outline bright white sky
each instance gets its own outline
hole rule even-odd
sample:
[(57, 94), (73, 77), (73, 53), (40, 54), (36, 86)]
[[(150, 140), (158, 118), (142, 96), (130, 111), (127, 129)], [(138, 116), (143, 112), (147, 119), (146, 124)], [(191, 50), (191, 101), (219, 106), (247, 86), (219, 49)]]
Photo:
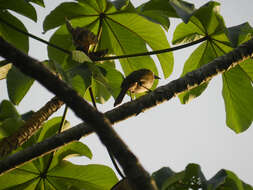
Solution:
[[(221, 93), (222, 86), (220, 75), (212, 80), (207, 90), (198, 98), (194, 100), (187, 105), (181, 105), (178, 99), (175, 98), (140, 115), (119, 123), (114, 126), (119, 135), (123, 138), (130, 148), (138, 157), (143, 166), (151, 173), (159, 169), (164, 166), (168, 166), (175, 171), (179, 171), (184, 169), (188, 163), (195, 163), (200, 164), (205, 175), (208, 179), (221, 169), (224, 168), (234, 172), (247, 183), (253, 185), (253, 151), (252, 146), (253, 131), (252, 127), (242, 134), (236, 134), (226, 126), (224, 104)], [(253, 26), (253, 14), (252, 10), (253, 4), (253, 0), (242, 0), (239, 4), (238, 0), (220, 0), (221, 4), (221, 13), (224, 17), (227, 26), (232, 26), (241, 24), (247, 21)], [(91, 135), (81, 140), (90, 147), (93, 153), (93, 157), (92, 161), (85, 158), (76, 158), (72, 159), (75, 163), (82, 164), (97, 163), (112, 166), (106, 150), (95, 135)], [(18, 110), (23, 113), (32, 109), (37, 110), (51, 98), (52, 94), (49, 93), (36, 83), (29, 92), (18, 107)], [(29, 19), (24, 19), (27, 27), (30, 32), (47, 40), (52, 33), (51, 31), (44, 35), (42, 33), (42, 22), (45, 16), (57, 5), (64, 0), (53, 0), (55, 1), (44, 0), (46, 4), (46, 9), (38, 8), (39, 19), (38, 23), (33, 23)], [(161, 80), (159, 85), (165, 84), (179, 77), (184, 63), (195, 47), (178, 51), (174, 53), (175, 61), (174, 71), (170, 78)], [(32, 39), (31, 41), (29, 54), (33, 57), (42, 60), (47, 59), (46, 46)], [(99, 106), (99, 110), (106, 111), (113, 108), (113, 100), (111, 99), (104, 105)], [(68, 119), (72, 125), (78, 124), (81, 121), (75, 117), (73, 113), (69, 112)], [(168, 33), (168, 38), (170, 42), (174, 31), (177, 22), (172, 20), (170, 29)], [(1, 81), (1, 88), (3, 88), (0, 100), (7, 99), (5, 81)], [(206, 0), (190, 0), (197, 8), (207, 2)], [(136, 5), (144, 1), (133, 0), (132, 2)], [(63, 109), (56, 114), (59, 116)], [(126, 96), (125, 101), (130, 101)]]

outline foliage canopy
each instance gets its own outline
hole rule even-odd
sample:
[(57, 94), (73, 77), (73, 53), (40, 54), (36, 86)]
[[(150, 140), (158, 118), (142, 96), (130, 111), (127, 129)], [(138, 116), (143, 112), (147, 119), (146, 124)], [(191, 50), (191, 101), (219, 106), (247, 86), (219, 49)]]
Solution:
[[(226, 54), (243, 43), (251, 39), (253, 35), (253, 28), (247, 23), (227, 28), (219, 10), (220, 3), (211, 1), (197, 9), (190, 3), (180, 0), (151, 0), (135, 8), (129, 0), (117, 0), (113, 1), (105, 0), (76, 0), (72, 2), (63, 2), (48, 14), (43, 23), (44, 32), (55, 29), (48, 44), (48, 59), (42, 63), (57, 74), (87, 100), (91, 102), (90, 88), (93, 93), (96, 103), (105, 103), (111, 96), (115, 99), (120, 90), (120, 85), (125, 75), (142, 68), (147, 68), (158, 74), (158, 67), (161, 67), (164, 78), (168, 78), (172, 74), (174, 61), (170, 45), (166, 37), (166, 32), (170, 26), (170, 18), (178, 18), (183, 21), (174, 30), (172, 45), (190, 44), (198, 40), (203, 40), (186, 61), (181, 76), (199, 68), (218, 57)], [(1, 189), (76, 189), (101, 190), (110, 189), (118, 180), (112, 169), (101, 165), (76, 165), (64, 159), (68, 156), (75, 155), (91, 158), (92, 154), (89, 148), (77, 140), (51, 153), (23, 165), (0, 177)], [(222, 92), (225, 104), (227, 126), (237, 133), (241, 133), (250, 127), (253, 117), (253, 90), (252, 86), (253, 74), (252, 59), (247, 59), (232, 69), (222, 74), (223, 87)], [(152, 174), (160, 190), (185, 189), (196, 189), (219, 190), (223, 189), (244, 190), (253, 189), (250, 185), (243, 182), (232, 172), (224, 169), (219, 171), (215, 176), (208, 180), (204, 176), (198, 164), (189, 164), (185, 170), (177, 173), (166, 166)], [(14, 105), (18, 105), (32, 86), (34, 79), (25, 75), (13, 66), (8, 70), (6, 66), (11, 63), (4, 60), (0, 62), (1, 79), (6, 79), (8, 89), (9, 101), (3, 100), (0, 106), (0, 138), (2, 139), (11, 135), (22, 127), (26, 121), (27, 114), (19, 114)], [(43, 0), (32, 0), (28, 1), (20, 0), (0, 0), (0, 36), (20, 50), (27, 54), (29, 49), (28, 31), (17, 14), (25, 16), (33, 22), (37, 21), (36, 5), (45, 7)], [(98, 42), (91, 51), (95, 52), (108, 49), (107, 55), (99, 61), (92, 60), (83, 52), (77, 50), (73, 44), (72, 37), (66, 26), (66, 19), (70, 20), (73, 27), (84, 27), (93, 32), (98, 38)], [(69, 126), (69, 122), (63, 122), (65, 117), (58, 117), (49, 120), (42, 125), (41, 129), (16, 151), (21, 150), (58, 133), (62, 127), (65, 131)], [(179, 94), (180, 101), (184, 104), (201, 95), (208, 88), (208, 82)], [(133, 55), (145, 53), (148, 49), (152, 51), (168, 49), (166, 53), (156, 54), (158, 65), (150, 55)], [(119, 71), (114, 60), (121, 55), (126, 57), (119, 59), (124, 75)], [(156, 81), (152, 88), (158, 86)], [(56, 48), (51, 45), (53, 44), (61, 48)]]

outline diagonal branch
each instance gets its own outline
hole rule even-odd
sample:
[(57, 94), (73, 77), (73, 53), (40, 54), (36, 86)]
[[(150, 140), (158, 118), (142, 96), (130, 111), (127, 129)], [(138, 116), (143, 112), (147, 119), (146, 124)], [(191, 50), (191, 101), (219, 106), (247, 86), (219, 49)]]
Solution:
[(33, 145), (27, 148), (0, 160), (0, 175), (4, 175), (3, 174), (12, 170), (19, 166), (20, 166), (39, 157), (54, 151), (61, 146), (65, 145), (68, 143), (79, 140), (80, 138), (84, 136), (86, 132), (90, 133), (95, 131), (90, 127), (83, 123), (69, 129), (59, 134), (53, 135), (55, 136), (50, 137), (43, 141)]
[(70, 87), (63, 81), (53, 74), (39, 62), (20, 51), (7, 42), (2, 38), (0, 38), (0, 55), (5, 58), (11, 62), (22, 72), (27, 75), (37, 80), (50, 91), (63, 101), (74, 111), (76, 115), (92, 127), (99, 137), (102, 143), (111, 151), (122, 167), (127, 177), (130, 179), (131, 183), (135, 185), (137, 189), (153, 190), (157, 189), (155, 184), (148, 173), (144, 169), (139, 162), (137, 158), (129, 149), (125, 143), (121, 140), (117, 134), (113, 129), (109, 120), (105, 117), (103, 113), (99, 112), (88, 103), (74, 90)]
[(10, 136), (9, 136), (0, 140), (0, 157), (2, 157), (8, 154), (20, 146), (25, 142), (41, 127), (43, 122), (45, 121), (55, 112), (65, 103), (56, 97), (54, 97), (45, 105), (39, 110), (32, 115), (19, 130)]
[(177, 95), (186, 91), (194, 88), (212, 79), (215, 75), (221, 74), (230, 69), (234, 67), (245, 60), (253, 57), (253, 37), (252, 39), (239, 46), (229, 53), (223, 56), (219, 57), (215, 59), (209, 63), (193, 71), (188, 73), (184, 76), (171, 82), (166, 85), (157, 88), (153, 91), (133, 101), (124, 104), (118, 107), (106, 112), (105, 115), (110, 121), (113, 124), (126, 119), (137, 115), (142, 112), (166, 101)]
[[(234, 67), (244, 60), (249, 58), (253, 56), (253, 39), (243, 44), (228, 54), (218, 58), (214, 60), (208, 64), (200, 68), (189, 73), (185, 76), (171, 82), (164, 86), (159, 87), (152, 92), (137, 99), (131, 102), (122, 105), (104, 114), (110, 119), (111, 123), (115, 123), (128, 118), (134, 116), (139, 113), (140, 110), (143, 111), (163, 102), (168, 100), (177, 94), (181, 93), (191, 88), (195, 88), (197, 84), (201, 84), (210, 80), (215, 76), (220, 73), (220, 74)], [(58, 135), (51, 137), (40, 143), (34, 145), (22, 151), (16, 153), (0, 161), (0, 175), (8, 171), (31, 160), (48, 153), (59, 147), (64, 145), (67, 143), (77, 140), (94, 132), (93, 128), (89, 126), (85, 123), (82, 123)], [(140, 108), (142, 109), (137, 109), (139, 105), (144, 106)]]

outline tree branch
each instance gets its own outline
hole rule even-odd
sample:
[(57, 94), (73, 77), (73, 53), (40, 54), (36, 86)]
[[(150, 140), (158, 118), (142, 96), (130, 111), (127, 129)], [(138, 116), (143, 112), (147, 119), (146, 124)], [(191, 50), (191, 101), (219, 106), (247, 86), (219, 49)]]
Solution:
[(102, 143), (111, 151), (122, 167), (126, 175), (130, 180), (138, 189), (153, 190), (157, 189), (155, 184), (148, 173), (144, 169), (141, 165), (136, 157), (129, 149), (125, 143), (119, 138), (117, 134), (113, 129), (109, 120), (100, 112), (99, 112), (88, 103), (80, 96), (77, 93), (77, 92), (70, 87), (63, 81), (53, 74), (39, 62), (20, 51), (7, 42), (2, 38), (0, 38), (0, 55), (5, 58), (11, 62), (22, 72), (27, 75), (35, 79), (39, 82), (63, 101), (74, 111), (76, 115), (92, 127), (99, 137)]
[[(200, 84), (206, 82), (218, 74), (220, 74), (234, 67), (244, 60), (249, 58), (253, 56), (253, 38), (251, 40), (243, 44), (228, 54), (218, 58), (214, 60), (208, 64), (196, 70), (189, 73), (185, 76), (169, 83), (156, 89), (152, 92), (137, 99), (128, 103), (126, 103), (112, 110), (105, 113), (106, 116), (110, 118), (111, 123), (115, 123), (128, 118), (129, 117), (134, 116), (139, 112), (136, 112), (137, 106), (141, 105), (145, 105), (142, 110), (148, 109), (171, 98), (175, 95), (183, 92), (191, 88), (195, 87), (196, 81)], [(38, 157), (51, 152), (67, 143), (77, 140), (94, 132), (93, 128), (84, 123), (78, 125), (67, 130), (62, 133), (49, 138), (42, 142), (34, 145), (26, 149), (16, 153), (0, 161), (0, 173), (2, 174), (16, 167), (34, 159)], [(153, 101), (153, 104), (145, 104), (145, 102), (149, 102)], [(202, 76), (201, 72), (206, 73)], [(132, 111), (127, 111), (130, 109)]]
[(249, 58), (253, 56), (253, 37), (252, 39), (244, 43), (229, 53), (223, 56), (219, 57), (215, 59), (209, 63), (193, 71), (188, 73), (184, 76), (173, 81), (172, 81), (166, 85), (157, 88), (153, 91), (133, 101), (124, 104), (111, 110), (106, 112), (105, 115), (110, 121), (113, 124), (126, 119), (130, 117), (135, 116), (142, 112), (155, 106), (162, 103), (162, 102), (167, 101), (173, 97), (178, 95), (186, 91), (194, 88), (210, 80), (215, 76), (224, 72), (236, 66), (240, 63)]
[(0, 175), (4, 175), (3, 174), (12, 170), (19, 166), (24, 164), (39, 157), (54, 151), (61, 146), (65, 145), (68, 143), (79, 140), (81, 137), (86, 136), (82, 134), (89, 132), (88, 133), (94, 132), (93, 128), (88, 126), (87, 125), (83, 123), (69, 129), (59, 134), (53, 135), (55, 136), (50, 137), (43, 141), (33, 145), (32, 146), (20, 151), (5, 158), (1, 160), (0, 161)]
[(1, 139), (0, 144), (0, 157), (2, 157), (8, 154), (20, 146), (30, 138), (41, 126), (43, 122), (47, 120), (50, 116), (60, 108), (64, 103), (56, 97), (54, 97), (45, 105), (39, 110), (32, 115), (19, 130), (10, 136)]

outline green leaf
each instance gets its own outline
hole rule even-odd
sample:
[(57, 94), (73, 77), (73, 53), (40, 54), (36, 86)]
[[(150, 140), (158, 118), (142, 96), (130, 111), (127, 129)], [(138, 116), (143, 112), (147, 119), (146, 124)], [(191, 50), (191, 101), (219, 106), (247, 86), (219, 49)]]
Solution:
[(204, 36), (205, 36), (205, 33), (192, 22), (190, 22), (186, 24), (184, 23), (179, 24), (176, 28), (174, 32), (173, 37), (172, 44), (176, 44), (187, 43), (195, 41), (199, 39)]
[[(67, 50), (73, 50), (74, 48), (73, 44), (72, 43), (72, 38), (65, 26), (62, 26), (52, 35), (49, 42)], [(64, 68), (65, 65), (69, 56), (69, 55), (57, 49), (50, 46), (48, 46), (48, 57), (56, 63), (60, 65)]]
[[(212, 43), (206, 42), (204, 42), (195, 50), (187, 60), (184, 66), (183, 72), (181, 76), (183, 76), (189, 72), (190, 72), (213, 60), (216, 57), (216, 53), (211, 44)], [(197, 97), (201, 95), (204, 90), (206, 89), (208, 84), (206, 83), (195, 88), (183, 93), (179, 95), (179, 98), (182, 104), (184, 104), (189, 103), (192, 99)]]
[(188, 164), (185, 170), (185, 175), (183, 180), (184, 182), (190, 184), (188, 185), (192, 185), (192, 183), (194, 183), (198, 185), (203, 187), (204, 186), (206, 185), (206, 180), (203, 173), (202, 172), (200, 166), (197, 164)]
[(246, 60), (241, 63), (240, 64), (241, 67), (245, 73), (250, 79), (252, 83), (253, 79), (253, 61), (252, 59), (248, 59)]
[(174, 189), (183, 190), (194, 189), (217, 190), (222, 190), (220, 189), (229, 190), (252, 190), (252, 187), (242, 181), (232, 172), (228, 170), (223, 169), (216, 173), (211, 179), (207, 181), (201, 170), (200, 166), (196, 164), (188, 164), (185, 170), (177, 173), (173, 172), (170, 168), (163, 168), (159, 170), (152, 175), (156, 181), (159, 189), (164, 190), (170, 190)]
[[(219, 3), (213, 2), (209, 2), (201, 7), (195, 11), (194, 12), (190, 19), (190, 22), (186, 24), (184, 23), (179, 24), (176, 29), (173, 36), (173, 40), (172, 43), (175, 44), (190, 42), (198, 39), (202, 37), (207, 36), (214, 38), (218, 38), (218, 37), (222, 39), (222, 42), (224, 37), (227, 42), (226, 36), (224, 36), (224, 32), (226, 32), (226, 28), (223, 19), (219, 14), (217, 10), (219, 9)], [(214, 36), (217, 35), (216, 37)]]
[(192, 22), (198, 27), (206, 34), (211, 35), (214, 33), (216, 33), (219, 31), (224, 30), (224, 22), (221, 18), (218, 12), (219, 10), (219, 5), (221, 5), (217, 2), (211, 1), (202, 6), (197, 10), (194, 13), (190, 20)]
[[(100, 26), (102, 26), (101, 32), (102, 31), (98, 49), (108, 49), (110, 54), (114, 54), (118, 55), (145, 52), (147, 51), (146, 44), (148, 44), (153, 50), (164, 49), (169, 47), (165, 33), (159, 25), (152, 22), (139, 15), (132, 10), (126, 11), (127, 9), (121, 12), (116, 9), (108, 2), (107, 2), (102, 21)], [(71, 4), (63, 4), (50, 13), (44, 23), (47, 26), (46, 29), (53, 28), (65, 23), (65, 16), (70, 19), (72, 25), (81, 27), (86, 26), (97, 35), (98, 32), (99, 20), (101, 12), (98, 11), (97, 6), (101, 10), (104, 5), (102, 1), (79, 1), (79, 4), (75, 4), (75, 6), (80, 6), (85, 9), (89, 9), (83, 14), (84, 10), (76, 11), (73, 13), (64, 13), (68, 10), (72, 11)], [(135, 70), (142, 68), (149, 68), (157, 74), (157, 70), (154, 61), (148, 56), (142, 56), (144, 57), (139, 57), (124, 59), (120, 59), (125, 74), (128, 74)], [(65, 26), (63, 26), (51, 37), (50, 42), (69, 50), (73, 47), (71, 37), (68, 33)], [(162, 67), (164, 75), (166, 78), (171, 74), (173, 67), (173, 56), (171, 52), (169, 53), (164, 53), (157, 56)], [(49, 47), (48, 49), (50, 58), (60, 64), (64, 64), (66, 60), (67, 55), (63, 55), (63, 53)], [(47, 23), (50, 17), (54, 18), (50, 28)], [(132, 6), (130, 2), (128, 6)]]
[[(60, 126), (61, 120), (62, 122), (62, 117), (55, 117), (49, 120), (45, 123), (44, 123), (42, 127), (41, 126), (42, 129), (39, 134), (37, 141), (37, 142), (41, 142), (47, 138), (48, 138), (54, 135), (58, 132)], [(65, 121), (65, 122), (62, 129), (64, 130), (65, 129), (69, 128), (70, 125), (68, 121)]]
[(210, 190), (215, 189), (213, 190), (218, 189), (218, 187), (224, 183), (227, 176), (226, 170), (223, 169), (221, 170), (217, 173), (209, 180), (208, 179), (207, 185)]
[(123, 77), (121, 73), (111, 66), (110, 66), (108, 62), (101, 64), (87, 63), (87, 62), (73, 68), (68, 72), (69, 78), (71, 78), (71, 83), (75, 90), (76, 89), (82, 96), (86, 90), (85, 100), (91, 101), (90, 95), (88, 91), (87, 92), (88, 87), (92, 86), (93, 93), (95, 97), (97, 103), (103, 103), (110, 98), (112, 94), (114, 98), (115, 97), (117, 96), (120, 90), (120, 85), (123, 79)]
[[(162, 49), (169, 48), (169, 44), (167, 40), (164, 32), (159, 25), (154, 23), (135, 13), (129, 12), (130, 13), (123, 12), (119, 14), (108, 15), (108, 19), (106, 16), (105, 23), (108, 24), (102, 27), (107, 27), (106, 32), (109, 34), (111, 46), (114, 51), (114, 53), (118, 55), (123, 54), (137, 53), (141, 51), (146, 51), (145, 43), (149, 45), (153, 50), (158, 50)], [(144, 57), (138, 57), (125, 59), (121, 59), (121, 64), (124, 71), (127, 74), (137, 69), (144, 68), (148, 68), (152, 70), (157, 75), (157, 71), (155, 66), (150, 60), (148, 65), (146, 61), (150, 56), (146, 56)], [(165, 79), (172, 73), (173, 67), (173, 56), (171, 52), (157, 55), (161, 65), (163, 72)]]
[(14, 67), (12, 67), (7, 76), (7, 82), (8, 94), (11, 101), (17, 106), (24, 97), (32, 85), (34, 81), (35, 80), (25, 75), (19, 71), (19, 70)]
[[(27, 17), (28, 18), (29, 18), (36, 22), (37, 20), (37, 16), (35, 8), (30, 4), (28, 3), (24, 0), (7, 0), (9, 1), (4, 0), (0, 0), (0, 10), (3, 9), (3, 10), (7, 9), (10, 10), (15, 11), (15, 12)], [(7, 22), (8, 20), (6, 18), (2, 17), (2, 18), (6, 19)]]
[(105, 12), (107, 7), (107, 0), (93, 1), (95, 0), (78, 0), (78, 2), (82, 5), (86, 7), (86, 6), (90, 6), (91, 7), (95, 10), (100, 13), (103, 12)]
[[(197, 69), (205, 64), (209, 63), (211, 61), (215, 58), (224, 54), (232, 50), (230, 42), (226, 34), (226, 27), (222, 18), (217, 11), (219, 3), (211, 2), (206, 4), (194, 12), (193, 16), (190, 18), (190, 22), (186, 24), (182, 23), (178, 25), (174, 33), (173, 40), (173, 44), (185, 43), (186, 42), (191, 42), (201, 38), (201, 37), (208, 36), (208, 40), (201, 44), (191, 55), (187, 60), (184, 66), (182, 76), (191, 71)], [(187, 103), (192, 99), (201, 95), (206, 88), (208, 84), (207, 83), (199, 86), (193, 89), (183, 93), (179, 95), (181, 103)], [(205, 16), (209, 14), (209, 17)]]
[(145, 17), (151, 21), (161, 25), (164, 29), (168, 31), (168, 30), (170, 26), (170, 21), (168, 17), (164, 14), (161, 14), (160, 11), (152, 10), (154, 11), (150, 10), (152, 11), (146, 11), (140, 12), (140, 16), (141, 15)]
[(165, 182), (169, 178), (175, 174), (169, 167), (164, 167), (160, 169), (152, 174), (152, 178), (154, 179), (159, 189), (162, 189), (162, 187)]
[(4, 121), (0, 123), (0, 138), (6, 137), (9, 136), (15, 132), (22, 126), (24, 125), (24, 121), (20, 118), (15, 117), (13, 118), (9, 118), (4, 120)]
[(15, 169), (5, 174), (0, 176), (0, 179), (1, 189), (5, 189), (9, 188), (18, 189), (19, 187), (23, 187), (19, 189), (26, 189), (24, 186), (30, 185), (32, 183), (37, 179), (38, 174), (23, 170)]
[[(28, 36), (22, 34), (2, 23), (0, 23), (0, 36), (1, 36), (6, 40), (17, 48), (21, 50), (26, 53), (28, 53), (29, 45), (28, 40)], [(0, 11), (0, 18), (4, 18), (9, 23), (17, 27), (21, 30), (27, 32), (27, 31), (23, 23), (7, 11)]]
[[(141, 52), (146, 52), (147, 50), (145, 43), (133, 33), (126, 28), (117, 23), (114, 22), (108, 19), (108, 22), (103, 23), (103, 31), (101, 37), (100, 49), (103, 49), (108, 48), (110, 54), (115, 53), (113, 54), (120, 55), (131, 54)], [(123, 59), (119, 59), (123, 70), (126, 75), (130, 74), (132, 71), (137, 70), (143, 68), (147, 68), (153, 71), (157, 74), (157, 70), (154, 61), (148, 56), (145, 56), (141, 57), (136, 57)]]
[(118, 181), (116, 176), (113, 171), (113, 170), (108, 167), (100, 165), (88, 165), (84, 166), (80, 165), (75, 165), (71, 163), (66, 161), (62, 161), (61, 164), (51, 170), (48, 174), (48, 180), (55, 186), (61, 189), (71, 189), (71, 187), (76, 188), (88, 190), (104, 190), (109, 189)]
[(12, 118), (19, 118), (20, 116), (15, 107), (12, 103), (7, 100), (3, 100), (0, 105), (0, 121), (4, 121), (5, 119)]
[(228, 28), (228, 34), (229, 38), (233, 45), (233, 47), (236, 47), (241, 44), (251, 39), (253, 35), (253, 29), (249, 24), (247, 21), (246, 23), (245, 23), (235, 26)]
[(99, 16), (99, 14), (95, 8), (91, 6), (88, 2), (82, 1), (82, 5), (81, 3), (68, 2), (64, 3), (61, 4), (52, 11), (51, 12), (45, 19), (43, 24), (43, 28), (45, 32), (47, 31), (63, 24), (65, 24), (65, 19), (66, 17), (69, 21), (70, 20), (74, 18), (78, 18), (82, 17), (86, 19), (86, 20), (90, 20), (90, 22), (92, 22), (98, 18), (95, 15)]
[(116, 8), (118, 10), (123, 10), (128, 7), (131, 3), (130, 4), (130, 0), (116, 0), (112, 1), (112, 3)]
[(78, 141), (77, 142), (73, 142), (62, 147), (58, 149), (54, 155), (52, 162), (51, 162), (49, 170), (53, 168), (59, 164), (63, 159), (66, 159), (66, 157), (75, 156), (85, 156), (91, 159), (92, 158), (92, 154), (90, 149), (84, 144)]
[[(63, 25), (54, 33), (50, 39), (50, 43), (52, 43), (60, 47), (70, 51), (72, 52), (74, 49), (74, 46), (72, 42), (72, 38), (67, 29), (65, 25)], [(64, 70), (69, 69), (72, 67), (70, 59), (69, 61), (70, 55), (66, 53), (52, 47), (48, 46), (48, 55), (50, 59), (54, 61), (61, 66)], [(75, 28), (78, 24), (79, 26), (81, 27), (90, 24), (92, 21), (93, 23), (93, 18), (91, 19), (87, 18), (86, 20), (84, 19), (74, 20), (76, 19), (71, 20), (71, 23)], [(83, 25), (80, 26), (82, 23)], [(76, 54), (77, 52), (74, 51)]]
[[(183, 186), (185, 189), (185, 185), (184, 184), (180, 184), (179, 182), (183, 183), (181, 181), (183, 180), (185, 173), (184, 171), (177, 173), (170, 177), (165, 180), (161, 188), (161, 190), (170, 190), (172, 186), (172, 189), (176, 187), (179, 189), (183, 189)], [(176, 184), (179, 183), (179, 185)]]
[(24, 123), (16, 109), (11, 102), (7, 101), (8, 100), (3, 100), (0, 105), (0, 139), (4, 137), (6, 137), (12, 134), (24, 124)]
[(81, 64), (75, 67), (74, 67), (68, 71), (67, 72), (68, 77), (73, 88), (82, 96), (84, 96), (86, 90), (91, 86), (92, 74), (88, 66), (84, 63), (85, 64)]
[[(62, 120), (62, 117), (57, 117), (50, 119), (50, 120), (43, 124), (36, 140), (36, 144), (38, 142), (41, 142), (47, 138), (48, 138), (58, 133), (59, 128)], [(48, 166), (49, 162), (51, 162), (50, 158), (50, 154), (48, 154), (43, 157), (38, 159), (37, 161), (39, 162), (37, 165), (37, 167), (41, 170), (39, 171), (44, 171), (47, 166)], [(70, 124), (66, 120), (63, 126), (62, 130), (67, 129), (69, 126)]]
[[(92, 154), (88, 147), (80, 142), (74, 142), (58, 149), (54, 155), (52, 163), (49, 158), (49, 154), (28, 163), (5, 174), (0, 177), (0, 182), (1, 186), (0, 189), (23, 189), (27, 190), (40, 189), (70, 189), (77, 190), (81, 189), (92, 190), (104, 190), (109, 189), (117, 182), (117, 178), (112, 169), (106, 166), (98, 165), (75, 165), (67, 161), (62, 160), (67, 157), (65, 156), (74, 155), (85, 156), (91, 158)], [(32, 142), (39, 142), (52, 135), (57, 131), (61, 119), (59, 116), (58, 118), (54, 118), (45, 123), (38, 133), (35, 134), (29, 141), (33, 138), (36, 139)], [(10, 114), (7, 114), (12, 116), (11, 112), (12, 112), (11, 104), (6, 101), (0, 105), (0, 113), (2, 108), (9, 110)], [(50, 170), (45, 171), (50, 161)], [(43, 172), (45, 172), (43, 176), (42, 175)]]
[(188, 22), (195, 9), (193, 4), (189, 3), (185, 1), (177, 0), (170, 0), (169, 2), (172, 7), (173, 7), (176, 12), (178, 16), (178, 17), (182, 18), (182, 20), (186, 23)]
[(106, 85), (103, 84), (105, 87), (111, 94), (115, 99), (119, 93), (121, 89), (120, 86), (124, 78), (122, 74), (117, 70), (114, 68), (110, 66), (106, 63), (102, 64), (97, 64), (97, 65), (102, 71), (102, 73), (108, 82), (107, 81)]
[(234, 190), (244, 190), (242, 181), (237, 177), (237, 175), (230, 171), (226, 170), (227, 178), (226, 177), (225, 183), (224, 185), (228, 188)]
[(159, 22), (158, 19), (156, 19), (160, 14), (161, 20), (162, 17), (165, 18), (173, 17), (180, 18), (185, 22), (187, 23), (191, 15), (195, 9), (193, 4), (189, 3), (185, 1), (179, 0), (169, 0), (171, 1), (163, 0), (151, 0), (146, 3), (141, 5), (140, 7), (141, 13), (143, 13), (145, 15), (155, 15), (157, 16), (152, 16), (150, 17)]
[(90, 58), (83, 52), (78, 50), (74, 50), (73, 52), (72, 50), (72, 58), (73, 60), (78, 62), (81, 63), (88, 61), (86, 62), (92, 62)]
[[(190, 22), (186, 24), (182, 23), (178, 25), (174, 33), (173, 38), (173, 44), (185, 43), (186, 42), (191, 42), (201, 38), (201, 37), (208, 36), (208, 40), (200, 45), (191, 55), (187, 60), (184, 66), (182, 76), (191, 71), (197, 69), (205, 64), (209, 63), (211, 61), (215, 58), (224, 54), (232, 49), (230, 46), (231, 44), (226, 34), (226, 28), (224, 22), (222, 18), (218, 13), (219, 3), (213, 2), (209, 2), (195, 11), (190, 18)], [(205, 83), (195, 88), (181, 94), (179, 96), (181, 103), (187, 103), (194, 98), (200, 96), (207, 87), (208, 83)]]
[[(92, 81), (91, 86), (95, 101), (98, 103), (103, 104), (111, 97), (111, 93), (105, 88), (105, 86), (98, 81), (93, 78), (92, 77)], [(84, 97), (86, 100), (91, 101), (91, 99), (89, 91), (86, 91)]]
[(251, 80), (249, 78), (245, 73), (240, 66), (238, 66), (224, 73), (222, 77), (223, 81), (223, 88), (222, 92), (225, 104), (226, 114), (226, 120), (227, 126), (237, 133), (239, 133), (245, 131), (251, 125), (253, 117), (253, 108), (252, 110), (253, 103), (252, 99), (253, 93), (253, 89), (251, 84)]
[(38, 5), (42, 7), (45, 7), (44, 1), (42, 0), (27, 0), (30, 2), (36, 3)]

